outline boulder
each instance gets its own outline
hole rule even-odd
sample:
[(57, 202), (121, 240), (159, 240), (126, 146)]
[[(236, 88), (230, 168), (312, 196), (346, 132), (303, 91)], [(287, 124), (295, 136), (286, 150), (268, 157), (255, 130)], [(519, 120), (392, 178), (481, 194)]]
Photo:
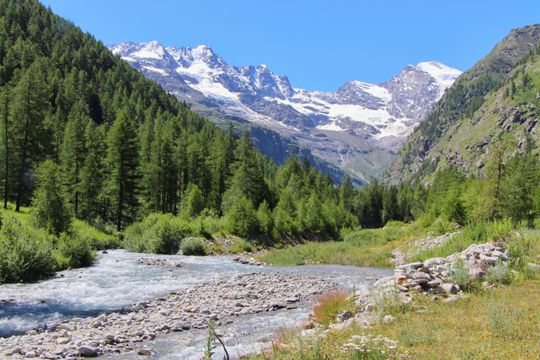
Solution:
[(454, 294), (455, 294), (459, 292), (459, 287), (456, 285), (448, 283), (444, 283), (439, 286), (447, 293)]

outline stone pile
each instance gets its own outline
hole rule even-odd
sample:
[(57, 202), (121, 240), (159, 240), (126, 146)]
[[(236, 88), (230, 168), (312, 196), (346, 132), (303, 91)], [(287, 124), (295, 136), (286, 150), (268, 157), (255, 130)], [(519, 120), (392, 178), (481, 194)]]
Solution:
[(379, 287), (390, 286), (394, 285), (404, 292), (408, 292), (413, 290), (424, 292), (453, 294), (458, 293), (460, 289), (458, 285), (452, 283), (452, 272), (458, 262), (461, 261), (464, 267), (469, 273), (472, 279), (481, 279), (486, 275), (488, 268), (500, 262), (505, 266), (508, 259), (508, 252), (492, 243), (479, 244), (481, 245), (474, 244), (470, 246), (465, 250), (461, 252), (453, 254), (445, 258), (434, 258), (428, 259), (423, 262), (414, 262), (396, 267), (394, 271), (394, 276), (386, 277), (376, 282), (374, 286)]

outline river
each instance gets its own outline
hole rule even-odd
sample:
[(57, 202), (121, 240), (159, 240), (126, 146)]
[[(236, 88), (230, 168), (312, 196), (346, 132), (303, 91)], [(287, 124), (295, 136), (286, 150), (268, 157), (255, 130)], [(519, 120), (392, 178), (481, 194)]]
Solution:
[[(43, 325), (76, 317), (87, 317), (110, 311), (117, 311), (128, 305), (141, 301), (154, 299), (172, 292), (178, 292), (198, 284), (233, 275), (251, 272), (278, 272), (303, 276), (318, 277), (334, 281), (344, 288), (366, 288), (378, 278), (390, 274), (389, 270), (335, 265), (321, 265), (290, 267), (257, 267), (233, 262), (231, 256), (211, 256), (205, 257), (167, 256), (131, 253), (121, 250), (115, 250), (99, 255), (95, 265), (87, 268), (63, 271), (53, 278), (30, 284), (9, 284), (0, 286), (0, 337), (13, 336)], [(311, 301), (303, 301), (296, 309), (274, 311), (253, 315), (237, 316), (232, 323), (217, 328), (225, 340), (231, 354), (237, 355), (260, 350), (270, 344), (273, 335), (277, 330), (296, 326), (306, 319), (313, 305)], [(168, 333), (144, 344), (156, 352), (156, 359), (199, 359), (205, 342), (206, 330), (193, 330), (177, 333)], [(145, 265), (137, 261), (144, 258), (162, 259), (172, 262), (183, 263), (181, 267)], [(137, 359), (137, 355), (130, 353), (103, 357), (118, 359)]]

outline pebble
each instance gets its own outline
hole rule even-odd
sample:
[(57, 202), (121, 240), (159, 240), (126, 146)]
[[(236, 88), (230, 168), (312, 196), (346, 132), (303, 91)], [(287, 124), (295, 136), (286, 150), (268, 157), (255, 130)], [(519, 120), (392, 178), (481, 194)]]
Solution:
[(321, 294), (338, 290), (338, 286), (333, 282), (319, 278), (287, 274), (254, 272), (232, 276), (197, 285), (187, 289), (152, 301), (140, 302), (127, 307), (121, 312), (108, 313), (93, 317), (72, 319), (40, 330), (33, 330), (24, 335), (0, 338), (0, 359), (6, 358), (9, 353), (14, 360), (26, 357), (43, 358), (50, 355), (60, 358), (75, 359), (81, 357), (94, 357), (106, 354), (139, 351), (143, 352), (142, 356), (153, 356), (143, 348), (136, 350), (135, 344), (154, 339), (160, 335), (174, 331), (185, 331), (205, 328), (209, 318), (220, 320), (246, 314), (253, 314), (280, 309), (292, 309), (299, 302)]

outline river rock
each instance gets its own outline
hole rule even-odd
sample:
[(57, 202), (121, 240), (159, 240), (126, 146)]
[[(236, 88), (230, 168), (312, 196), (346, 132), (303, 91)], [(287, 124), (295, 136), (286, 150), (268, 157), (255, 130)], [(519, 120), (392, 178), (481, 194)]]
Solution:
[(448, 283), (445, 283), (439, 286), (447, 293), (454, 294), (455, 294), (459, 292), (459, 287), (456, 285)]
[(349, 311), (344, 311), (340, 313), (336, 316), (336, 322), (341, 323), (347, 320), (352, 318), (353, 316), (353, 314)]

